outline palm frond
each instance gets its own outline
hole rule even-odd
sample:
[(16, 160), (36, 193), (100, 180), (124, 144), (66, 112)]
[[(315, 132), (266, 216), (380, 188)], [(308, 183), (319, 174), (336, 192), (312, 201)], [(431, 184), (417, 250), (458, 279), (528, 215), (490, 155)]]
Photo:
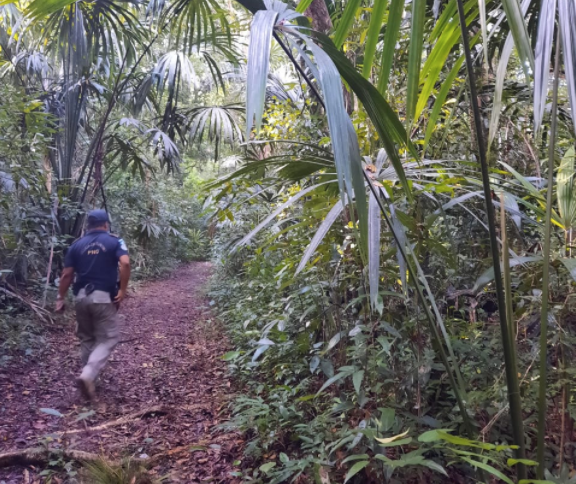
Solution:
[(192, 62), (186, 54), (180, 51), (171, 51), (161, 56), (152, 72), (152, 77), (161, 96), (167, 86), (169, 96), (174, 97), (176, 93), (176, 88), (182, 83), (191, 87), (197, 79), (197, 77)]
[(227, 143), (233, 148), (234, 144), (242, 141), (242, 134), (237, 117), (244, 112), (244, 108), (235, 104), (230, 105), (202, 107), (195, 108), (189, 111), (185, 115), (188, 120), (190, 140), (193, 142), (201, 143), (205, 137), (214, 145), (215, 151), (215, 161), (219, 158), (221, 143)]
[(216, 0), (176, 0), (167, 7), (160, 1), (153, 2), (153, 10), (157, 14), (161, 12), (160, 23), (166, 25), (172, 33), (171, 41), (174, 48), (182, 49), (190, 55), (195, 47), (200, 50), (201, 46), (208, 43), (217, 44), (219, 35), (225, 34), (230, 41), (230, 28), (224, 11)]
[(156, 128), (152, 128), (146, 132), (154, 149), (155, 154), (159, 160), (162, 168), (165, 169), (169, 173), (178, 171), (178, 164), (180, 160), (180, 154), (177, 146), (168, 134)]

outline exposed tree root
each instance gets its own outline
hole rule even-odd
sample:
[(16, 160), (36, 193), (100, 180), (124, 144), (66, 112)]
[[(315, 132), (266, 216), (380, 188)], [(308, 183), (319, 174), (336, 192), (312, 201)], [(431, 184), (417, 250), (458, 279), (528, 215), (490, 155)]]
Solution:
[(143, 418), (152, 414), (165, 415), (169, 412), (169, 408), (162, 406), (155, 406), (132, 413), (113, 421), (109, 422), (93, 427), (83, 428), (67, 431), (58, 432), (58, 435), (69, 435), (81, 433), (91, 433), (128, 423), (139, 418)]
[[(0, 468), (14, 466), (18, 465), (23, 466), (45, 464), (52, 460), (53, 460), (55, 452), (62, 452), (60, 451), (51, 451), (44, 448), (30, 448), (28, 449), (8, 452), (0, 454)], [(74, 449), (69, 449), (63, 452), (64, 456), (74, 460), (88, 462), (95, 461), (101, 458), (99, 455)]]

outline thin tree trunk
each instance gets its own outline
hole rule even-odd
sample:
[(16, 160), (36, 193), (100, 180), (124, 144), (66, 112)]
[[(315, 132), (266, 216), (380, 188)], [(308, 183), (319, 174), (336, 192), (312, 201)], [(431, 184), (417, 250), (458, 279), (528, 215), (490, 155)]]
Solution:
[(313, 29), (323, 33), (326, 33), (332, 29), (333, 25), (326, 5), (325, 0), (313, 0), (311, 4), (304, 14), (312, 19), (312, 25)]

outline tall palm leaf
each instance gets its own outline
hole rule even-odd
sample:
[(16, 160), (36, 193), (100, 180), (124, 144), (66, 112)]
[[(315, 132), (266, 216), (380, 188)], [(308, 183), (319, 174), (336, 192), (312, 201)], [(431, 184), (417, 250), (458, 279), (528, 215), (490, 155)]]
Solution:
[(234, 104), (229, 105), (193, 108), (185, 113), (189, 127), (190, 141), (200, 143), (206, 137), (213, 145), (215, 149), (214, 160), (218, 160), (221, 144), (224, 142), (229, 144), (231, 148), (238, 142), (242, 141), (242, 132), (240, 128), (238, 116), (244, 112), (244, 107)]

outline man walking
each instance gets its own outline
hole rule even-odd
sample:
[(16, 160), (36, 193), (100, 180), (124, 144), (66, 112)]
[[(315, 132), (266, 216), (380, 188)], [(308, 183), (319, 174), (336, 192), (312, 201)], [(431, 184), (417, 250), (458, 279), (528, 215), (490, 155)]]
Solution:
[[(123, 240), (109, 233), (109, 218), (106, 210), (94, 210), (88, 213), (86, 234), (71, 245), (65, 257), (65, 267), (60, 280), (56, 306), (56, 311), (60, 312), (64, 311), (64, 302), (66, 294), (76, 275), (73, 287), (75, 302), (77, 325), (77, 335), (81, 343), (81, 359), (84, 366), (77, 383), (84, 397), (92, 401), (95, 401), (95, 380), (105, 365), (112, 351), (119, 341), (119, 330), (117, 312), (120, 304), (125, 297), (130, 276), (130, 262), (126, 245)], [(118, 267), (120, 272), (120, 288), (117, 288)]]

